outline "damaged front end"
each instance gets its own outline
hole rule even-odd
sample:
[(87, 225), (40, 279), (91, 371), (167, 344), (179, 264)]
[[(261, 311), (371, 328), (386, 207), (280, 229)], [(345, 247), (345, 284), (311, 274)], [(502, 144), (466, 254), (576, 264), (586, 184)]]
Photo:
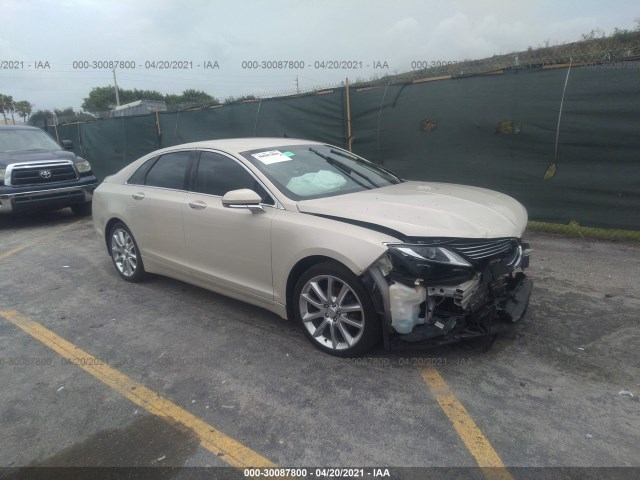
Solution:
[(378, 310), (384, 319), (384, 347), (412, 344), (440, 345), (478, 336), (492, 336), (523, 317), (529, 302), (533, 282), (522, 272), (529, 264), (530, 246), (516, 238), (481, 239), (415, 238), (405, 243), (387, 244), (388, 251), (369, 268), (366, 277), (371, 287)]

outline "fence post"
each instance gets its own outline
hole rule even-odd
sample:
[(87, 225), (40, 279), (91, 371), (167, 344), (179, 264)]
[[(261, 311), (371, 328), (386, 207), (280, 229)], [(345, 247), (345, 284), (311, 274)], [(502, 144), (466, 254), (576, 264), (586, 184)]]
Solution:
[(53, 120), (54, 118), (54, 122), (53, 124), (56, 136), (57, 141), (60, 145), (60, 139), (59, 135), (57, 121), (57, 119), (54, 115)]
[(348, 146), (348, 151), (351, 152), (352, 150), (352, 143), (353, 137), (351, 127), (351, 122), (350, 101), (349, 80), (347, 77), (345, 82), (346, 96), (347, 121)]
[(157, 137), (157, 148), (162, 148), (162, 135), (159, 117), (159, 113), (157, 109), (155, 112), (156, 116)]

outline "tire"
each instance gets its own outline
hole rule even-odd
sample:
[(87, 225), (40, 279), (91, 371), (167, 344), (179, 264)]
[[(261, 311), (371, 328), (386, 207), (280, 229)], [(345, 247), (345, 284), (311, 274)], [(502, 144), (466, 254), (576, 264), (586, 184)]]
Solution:
[(117, 222), (110, 228), (108, 245), (111, 257), (116, 270), (124, 280), (135, 283), (142, 281), (145, 278), (146, 274), (138, 246), (133, 236), (127, 226), (121, 222)]
[[(380, 322), (371, 299), (359, 278), (343, 265), (332, 262), (322, 262), (308, 269), (299, 279), (294, 287), (293, 302), (292, 306), (296, 320), (311, 343), (322, 351), (335, 356), (346, 357), (361, 355), (375, 345), (380, 338)], [(327, 293), (330, 289), (331, 299)]]
[(82, 217), (91, 215), (92, 211), (92, 204), (93, 203), (89, 202), (81, 204), (73, 205), (72, 204), (71, 209), (75, 216)]

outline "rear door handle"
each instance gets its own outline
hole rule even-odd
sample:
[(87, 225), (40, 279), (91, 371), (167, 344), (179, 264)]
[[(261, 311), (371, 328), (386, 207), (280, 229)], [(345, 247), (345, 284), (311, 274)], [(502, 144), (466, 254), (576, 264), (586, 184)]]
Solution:
[(145, 197), (144, 193), (138, 192), (133, 194), (132, 193), (131, 197), (136, 200), (140, 200), (144, 198)]
[(206, 208), (207, 204), (203, 201), (198, 201), (193, 201), (188, 203), (188, 204), (192, 209), (199, 210)]

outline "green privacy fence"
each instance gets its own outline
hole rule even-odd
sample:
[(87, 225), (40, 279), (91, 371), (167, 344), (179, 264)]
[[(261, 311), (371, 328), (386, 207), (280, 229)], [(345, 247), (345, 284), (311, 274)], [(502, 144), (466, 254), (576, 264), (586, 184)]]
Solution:
[[(640, 230), (640, 68), (591, 68), (587, 65), (561, 68), (510, 69), (479, 75), (350, 88), (348, 103), (344, 87), (297, 96), (276, 98), (195, 110), (116, 118), (58, 127), (60, 138), (73, 140), (78, 153), (91, 161), (98, 176), (104, 177), (154, 149), (192, 141), (233, 137), (268, 136), (311, 139), (348, 147), (347, 108), (350, 112), (353, 151), (396, 172), (407, 179), (460, 183), (490, 188), (509, 194), (525, 204), (532, 220), (567, 224), (572, 221), (583, 226)], [(560, 125), (558, 129), (561, 99), (564, 99)], [(549, 178), (549, 168), (553, 163), (555, 175)]]

